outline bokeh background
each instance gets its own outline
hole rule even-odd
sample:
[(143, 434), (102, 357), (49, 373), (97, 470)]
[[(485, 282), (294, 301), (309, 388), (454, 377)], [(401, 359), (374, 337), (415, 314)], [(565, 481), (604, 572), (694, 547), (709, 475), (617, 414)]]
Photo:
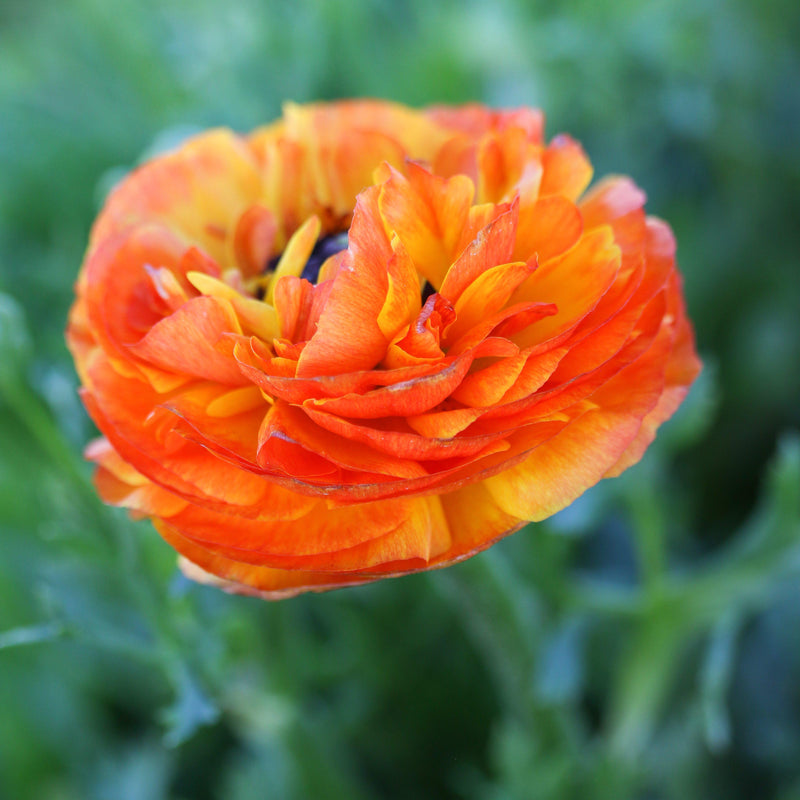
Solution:
[[(800, 799), (800, 439), (800, 234), (800, 7), (795, 0), (528, 0), (369, 0), (344, 2), (216, 0), (1, 0), (0, 19), (0, 796), (4, 800), (322, 800), (388, 798), (491, 800)], [(188, 584), (176, 571), (173, 553), (148, 526), (98, 504), (80, 452), (94, 433), (76, 397), (76, 379), (61, 336), (91, 220), (110, 186), (139, 160), (209, 125), (246, 131), (279, 115), (282, 102), (369, 95), (419, 104), (476, 100), (496, 105), (539, 105), (547, 112), (549, 135), (567, 130), (583, 142), (599, 174), (627, 172), (649, 193), (649, 210), (672, 223), (705, 370), (686, 404), (637, 468), (592, 490), (566, 511), (452, 570), (272, 604)]]

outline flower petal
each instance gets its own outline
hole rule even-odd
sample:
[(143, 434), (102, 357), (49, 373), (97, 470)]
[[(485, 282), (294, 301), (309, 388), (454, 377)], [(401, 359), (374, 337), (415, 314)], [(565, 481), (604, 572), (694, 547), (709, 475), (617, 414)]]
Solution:
[[(140, 341), (129, 346), (131, 353), (161, 369), (218, 382), (225, 385), (240, 385), (246, 382), (234, 361), (216, 350), (215, 345), (225, 333), (242, 333), (236, 314), (230, 302), (220, 298), (204, 296), (192, 299), (171, 315), (157, 322)], [(180, 341), (180, 348), (174, 345)]]
[(229, 131), (214, 130), (190, 140), (177, 151), (160, 157), (139, 168), (114, 190), (106, 202), (104, 212), (92, 232), (89, 252), (110, 236), (136, 225), (160, 223), (211, 255), (215, 260), (222, 261), (233, 246), (237, 223), (242, 214), (257, 201), (261, 188), (257, 161), (244, 140)]
[(414, 163), (409, 163), (407, 177), (394, 170), (389, 170), (380, 192), (379, 205), (381, 215), (386, 225), (402, 242), (420, 274), (435, 288), (439, 287), (455, 255), (455, 250), (465, 223), (474, 192), (472, 182), (462, 175), (447, 179), (436, 176)]
[(385, 351), (387, 341), (377, 322), (388, 292), (386, 265), (392, 255), (391, 247), (379, 219), (377, 207), (377, 188), (359, 195), (350, 232), (348, 255), (334, 280), (326, 304), (320, 316), (316, 331), (309, 341), (298, 362), (297, 377), (335, 374), (373, 368), (379, 361)]

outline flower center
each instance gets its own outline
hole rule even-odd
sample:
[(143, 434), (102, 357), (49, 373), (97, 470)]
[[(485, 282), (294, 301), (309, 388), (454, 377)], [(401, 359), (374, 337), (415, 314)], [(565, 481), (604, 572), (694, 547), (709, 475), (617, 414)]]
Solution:
[(421, 301), (423, 305), (426, 303), (430, 296), (432, 296), (436, 291), (433, 285), (426, 280), (424, 283), (421, 293)]
[[(318, 239), (302, 271), (300, 277), (316, 284), (322, 264), (329, 258), (348, 248), (348, 231), (342, 231), (329, 234)], [(283, 254), (279, 254), (270, 260), (265, 271), (269, 273), (274, 271)]]
[(348, 247), (348, 232), (344, 231), (325, 236), (319, 239), (315, 245), (309, 258), (301, 274), (301, 278), (308, 280), (312, 283), (316, 283), (322, 264), (330, 257), (344, 250)]

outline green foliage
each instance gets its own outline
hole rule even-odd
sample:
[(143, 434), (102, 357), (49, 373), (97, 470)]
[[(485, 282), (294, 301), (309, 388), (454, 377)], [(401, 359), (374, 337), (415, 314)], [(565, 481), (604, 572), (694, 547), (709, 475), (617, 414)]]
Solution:
[[(800, 12), (790, 0), (634, 2), (347, 0), (341, 2), (93, 0), (11, 0), (0, 5), (0, 797), (52, 800), (217, 800), (384, 798), (491, 800), (696, 800), (800, 797), (800, 439), (782, 432), (800, 428), (800, 290), (796, 212), (800, 173), (797, 139)], [(672, 222), (706, 370), (675, 420), (668, 424), (642, 463), (615, 481), (604, 482), (552, 520), (526, 529), (485, 554), (446, 571), (270, 605), (190, 584), (176, 572), (173, 553), (151, 529), (99, 504), (79, 452), (93, 433), (76, 397), (76, 382), (61, 335), (88, 229), (105, 192), (140, 159), (197, 129), (222, 124), (245, 130), (274, 118), (282, 101), (372, 94), (416, 104), (478, 100), (498, 104), (539, 104), (548, 112), (548, 131), (568, 130), (583, 142), (600, 173), (628, 172), (649, 191), (651, 211)]]

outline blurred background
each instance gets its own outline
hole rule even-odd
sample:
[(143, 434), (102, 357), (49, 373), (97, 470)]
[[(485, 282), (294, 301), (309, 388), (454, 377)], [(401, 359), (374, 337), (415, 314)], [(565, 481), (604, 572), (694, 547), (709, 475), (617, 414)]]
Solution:
[[(377, 798), (500, 800), (800, 799), (800, 439), (800, 154), (800, 7), (795, 0), (568, 0), (454, 0), (270, 1), (244, 0), (1, 0), (0, 25), (0, 799), (7, 800), (223, 800)], [(648, 193), (648, 210), (672, 223), (705, 371), (682, 410), (664, 429), (642, 463), (618, 480), (604, 482), (549, 522), (530, 527), (479, 557), (447, 571), (273, 604), (232, 596), (187, 583), (176, 571), (174, 555), (149, 526), (98, 504), (80, 454), (93, 432), (79, 402), (62, 331), (89, 227), (109, 187), (139, 160), (197, 130), (221, 124), (245, 131), (278, 117), (282, 102), (373, 95), (417, 105), (471, 101), (543, 107), (549, 136), (567, 130), (582, 142), (600, 174), (629, 173)]]

